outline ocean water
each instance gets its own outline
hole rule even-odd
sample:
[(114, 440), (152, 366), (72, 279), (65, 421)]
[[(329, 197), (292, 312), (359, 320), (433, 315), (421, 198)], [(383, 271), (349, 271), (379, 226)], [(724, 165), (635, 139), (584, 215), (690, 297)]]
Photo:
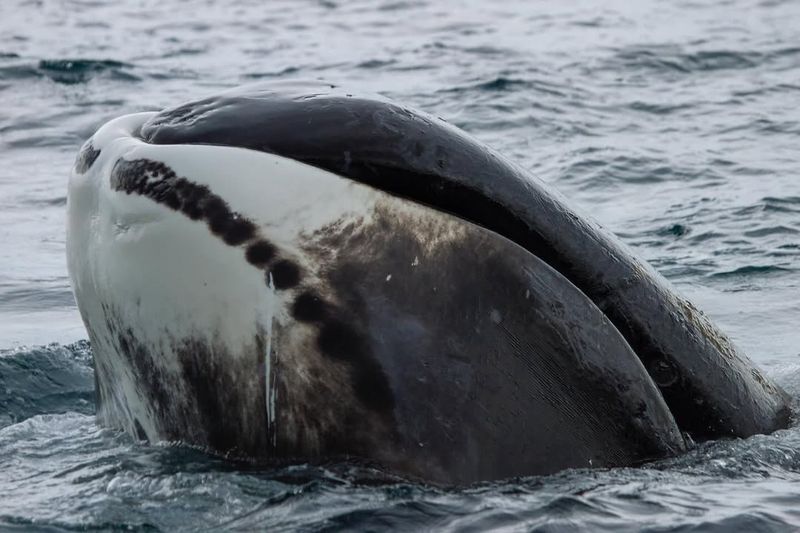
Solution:
[(372, 530), (395, 529), (512, 530), (782, 531), (800, 527), (800, 424), (768, 436), (701, 444), (684, 456), (632, 469), (584, 470), (449, 489), (413, 484), (355, 464), (297, 465), (268, 468), (227, 462), (178, 443), (148, 446), (94, 423), (92, 354), (69, 287), (64, 258), (65, 183), (79, 145), (104, 122), (123, 113), (157, 109), (248, 82), (289, 79), (320, 79), (382, 94), (445, 118), (525, 166), (617, 234), (719, 324), (743, 350), (796, 398), (800, 396), (800, 2), (792, 0), (624, 1), (349, 1), (51, 0), (1, 0), (0, 5), (0, 505), (0, 530)]

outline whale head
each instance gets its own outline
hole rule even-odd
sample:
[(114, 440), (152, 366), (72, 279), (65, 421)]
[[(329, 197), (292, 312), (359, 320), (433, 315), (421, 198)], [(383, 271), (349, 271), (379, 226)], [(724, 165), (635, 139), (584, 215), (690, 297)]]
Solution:
[[(591, 263), (617, 276), (607, 262), (616, 245), (597, 226), (574, 215), (558, 196), (495, 153), (444, 121), (373, 96), (356, 96), (328, 86), (269, 85), (244, 88), (156, 113), (129, 114), (105, 124), (82, 148), (70, 177), (68, 201), (68, 264), (77, 302), (94, 349), (100, 421), (151, 441), (184, 441), (218, 453), (272, 460), (352, 457), (374, 462), (406, 475), (442, 483), (461, 483), (520, 475), (552, 473), (564, 468), (627, 465), (680, 452), (686, 447), (679, 424), (627, 331), (612, 320), (639, 301), (606, 282), (603, 298), (594, 293), (580, 264)], [(779, 391), (765, 381), (768, 394), (758, 391), (763, 410), (782, 408)], [(642, 277), (653, 276), (654, 298), (673, 304), (656, 275), (631, 258)], [(552, 245), (554, 239), (571, 240), (562, 247)], [(670, 359), (677, 375), (686, 370)]]

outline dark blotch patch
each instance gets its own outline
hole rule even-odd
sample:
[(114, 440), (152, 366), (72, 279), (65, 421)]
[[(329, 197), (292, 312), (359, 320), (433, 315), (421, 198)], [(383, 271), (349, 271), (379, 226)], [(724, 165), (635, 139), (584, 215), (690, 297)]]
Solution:
[(146, 387), (152, 406), (157, 410), (165, 409), (171, 404), (171, 389), (160, 380), (158, 368), (143, 345), (137, 341), (132, 328), (121, 329), (118, 325), (120, 323), (117, 314), (105, 309), (106, 320), (109, 330), (116, 333), (120, 353), (125, 356), (138, 377), (138, 381)]
[(380, 412), (386, 412), (394, 410), (394, 400), (388, 380), (381, 366), (372, 356), (365, 341), (353, 327), (343, 321), (336, 319), (332, 319), (322, 324), (317, 340), (318, 346), (324, 355), (349, 364), (353, 383), (353, 390), (357, 398), (369, 409)]
[(148, 440), (145, 432), (139, 420), (138, 419), (134, 419), (134, 424), (136, 436), (137, 440), (144, 441)]
[(165, 205), (176, 211), (180, 209), (181, 205), (181, 201), (178, 195), (174, 190), (170, 190), (165, 193), (163, 198)]
[(208, 194), (204, 199), (202, 206), (204, 217), (213, 233), (218, 236), (223, 236), (232, 220), (233, 216), (226, 203), (219, 196)]
[(374, 411), (381, 412), (391, 412), (394, 408), (394, 398), (386, 376), (379, 364), (376, 360), (370, 357), (360, 363), (360, 367), (354, 370), (353, 389), (358, 399), (368, 408)]
[(227, 229), (223, 237), (223, 239), (227, 244), (235, 246), (242, 244), (252, 239), (256, 233), (256, 226), (251, 221), (240, 216), (236, 216), (230, 221)]
[[(133, 373), (137, 388), (159, 435), (166, 440), (182, 441), (236, 456), (262, 456), (271, 454), (264, 402), (264, 381), (251, 379), (256, 373), (263, 374), (262, 362), (265, 346), (262, 336), (256, 335), (244, 348), (243, 354), (254, 356), (237, 359), (237, 365), (229, 364), (235, 358), (223, 344), (217, 345), (204, 338), (175, 338), (168, 334), (164, 339), (165, 343), (152, 346), (141, 342), (137, 331), (124, 325), (118, 312), (108, 304), (102, 303), (108, 333), (116, 339), (116, 350)], [(115, 390), (118, 368), (109, 368), (105, 357), (97, 357), (94, 362), (101, 406), (112, 417), (106, 421), (131, 420), (125, 425), (138, 440), (149, 440), (140, 422), (131, 414), (126, 401)], [(176, 354), (179, 365), (177, 373), (164, 365), (164, 349)]]
[(216, 235), (220, 237), (229, 245), (236, 246), (248, 241), (252, 239), (256, 233), (256, 227), (254, 223), (237, 213), (231, 211), (226, 203), (219, 197), (209, 193), (205, 198), (202, 208), (204, 217), (208, 223), (210, 230)]
[(99, 156), (102, 151), (94, 149), (92, 142), (88, 141), (83, 147), (77, 156), (74, 168), (76, 173), (83, 174), (88, 171)]
[(180, 211), (193, 220), (200, 220), (204, 215), (202, 203), (206, 195), (210, 193), (207, 187), (195, 184), (190, 182), (184, 178), (179, 178), (175, 184), (175, 190), (181, 201)]
[(328, 304), (315, 293), (310, 291), (305, 291), (296, 298), (292, 307), (292, 316), (299, 321), (304, 322), (318, 322), (325, 318), (328, 314)]
[(361, 357), (364, 349), (360, 339), (352, 327), (341, 321), (335, 319), (324, 323), (320, 329), (318, 340), (318, 345), (321, 351), (326, 355), (337, 360), (348, 361), (355, 361)]
[[(229, 393), (235, 392), (225, 390), (225, 379), (228, 375), (221, 366), (221, 362), (227, 359), (217, 357), (205, 343), (190, 338), (178, 351), (178, 358), (183, 371), (184, 382), (189, 388), (188, 392), (194, 400), (199, 412), (204, 420), (203, 427), (207, 433), (206, 438), (211, 447), (222, 452), (229, 452), (236, 449), (239, 444), (237, 440), (237, 433), (233, 427), (231, 417), (227, 415), (228, 406), (221, 399)], [(237, 405), (234, 401), (229, 403)]]
[(275, 288), (279, 290), (292, 288), (298, 284), (300, 280), (300, 271), (298, 266), (290, 260), (282, 259), (273, 266), (268, 274), (272, 276), (272, 282)]
[(264, 268), (275, 255), (276, 251), (273, 245), (268, 242), (263, 240), (260, 240), (250, 245), (249, 245), (246, 251), (246, 258), (248, 262), (257, 267)]

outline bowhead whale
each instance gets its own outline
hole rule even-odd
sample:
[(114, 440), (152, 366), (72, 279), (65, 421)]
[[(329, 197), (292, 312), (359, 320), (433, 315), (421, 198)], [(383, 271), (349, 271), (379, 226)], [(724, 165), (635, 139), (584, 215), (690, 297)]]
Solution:
[(401, 474), (446, 484), (555, 472), (564, 468), (632, 465), (682, 452), (689, 441), (767, 433), (789, 424), (788, 396), (760, 372), (713, 324), (606, 230), (568, 206), (560, 196), (520, 168), (444, 121), (375, 96), (355, 96), (323, 84), (275, 84), (246, 87), (155, 113), (130, 114), (104, 124), (81, 148), (69, 181), (67, 244), (68, 266), (78, 306), (94, 350), (99, 421), (150, 441), (184, 441), (219, 453), (262, 459), (314, 460), (348, 456), (374, 462)]

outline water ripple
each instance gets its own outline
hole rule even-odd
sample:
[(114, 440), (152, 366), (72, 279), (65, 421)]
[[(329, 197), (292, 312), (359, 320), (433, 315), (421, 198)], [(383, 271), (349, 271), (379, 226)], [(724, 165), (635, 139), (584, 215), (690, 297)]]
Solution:
[[(85, 83), (95, 78), (100, 77), (116, 81), (130, 82), (142, 79), (132, 73), (133, 65), (112, 60), (74, 59), (42, 59), (37, 61), (22, 60), (12, 62), (12, 64), (0, 64), (0, 80), (6, 80), (10, 81), (31, 78), (46, 78), (58, 83), (70, 85)], [(12, 56), (15, 60), (19, 56)]]

